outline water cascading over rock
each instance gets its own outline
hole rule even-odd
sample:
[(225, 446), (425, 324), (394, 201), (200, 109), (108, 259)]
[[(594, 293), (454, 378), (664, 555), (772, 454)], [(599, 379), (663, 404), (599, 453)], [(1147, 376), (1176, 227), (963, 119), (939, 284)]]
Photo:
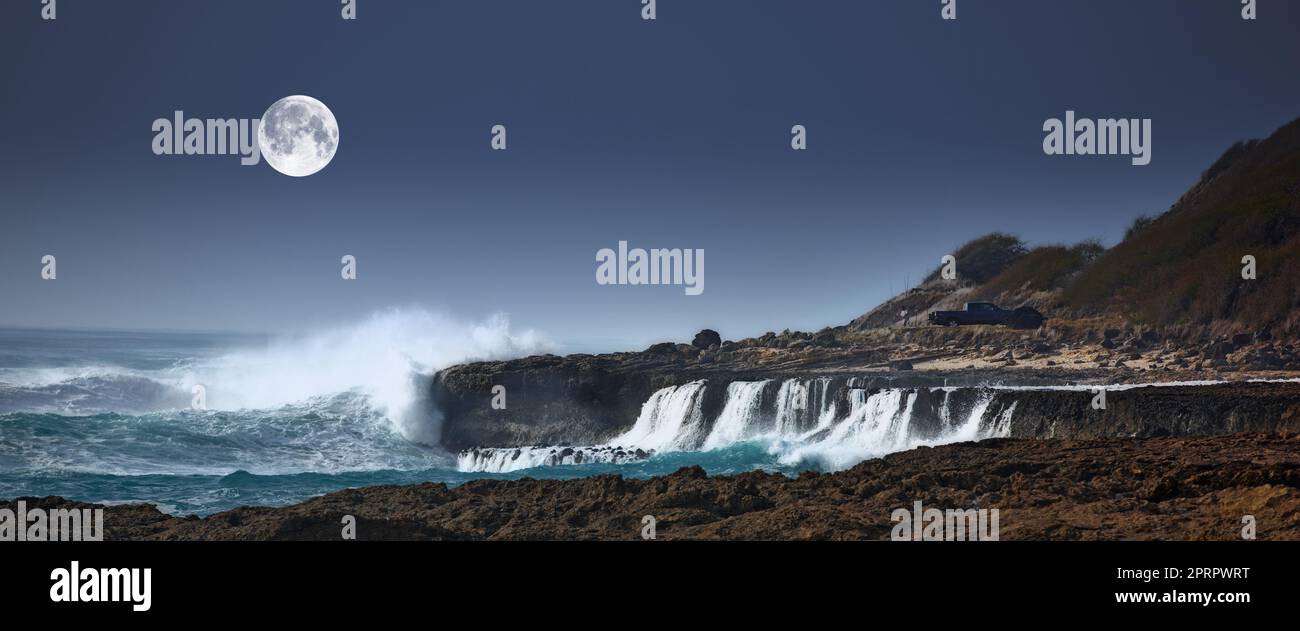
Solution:
[[(714, 385), (704, 380), (659, 389), (645, 401), (633, 426), (599, 446), (574, 447), (544, 446), (463, 450), (457, 460), (461, 471), (506, 472), (541, 466), (592, 463), (625, 463), (647, 458), (656, 453), (722, 450), (745, 442), (763, 443), (781, 464), (807, 463), (826, 469), (842, 469), (862, 460), (913, 447), (1007, 435), (1015, 402), (994, 409), (994, 394), (989, 390), (968, 388), (868, 388), (862, 379), (821, 377), (802, 379), (739, 381)], [(710, 388), (726, 388), (722, 406), (713, 414), (706, 412), (705, 400)]]

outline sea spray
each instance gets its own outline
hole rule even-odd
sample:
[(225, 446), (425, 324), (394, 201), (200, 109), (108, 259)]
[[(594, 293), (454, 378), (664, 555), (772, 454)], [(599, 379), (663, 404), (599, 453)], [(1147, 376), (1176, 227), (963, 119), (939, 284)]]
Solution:
[(207, 387), (209, 405), (217, 409), (269, 408), (348, 391), (363, 392), (407, 440), (432, 445), (438, 442), (440, 427), (425, 395), (432, 372), (458, 362), (513, 357), (535, 353), (547, 345), (535, 332), (511, 333), (507, 317), (498, 315), (482, 323), (465, 323), (421, 310), (393, 310), (377, 313), (358, 324), (329, 329), (298, 338), (276, 342), (268, 348), (233, 353), (194, 367), (185, 377), (184, 390), (197, 383)]
[[(226, 475), (240, 470), (262, 475), (345, 472), (372, 469), (416, 470), (455, 465), (449, 455), (427, 446), (436, 444), (441, 430), (427, 393), (432, 372), (456, 362), (531, 354), (548, 346), (535, 332), (513, 333), (504, 315), (473, 324), (411, 308), (380, 312), (360, 322), (267, 343), (265, 338), (203, 334), (86, 333), (28, 332), (5, 339), (6, 353), (14, 362), (0, 367), (0, 471), (134, 475)], [(190, 391), (200, 384), (206, 389), (206, 409), (192, 409)], [(61, 357), (49, 349), (74, 350)]]

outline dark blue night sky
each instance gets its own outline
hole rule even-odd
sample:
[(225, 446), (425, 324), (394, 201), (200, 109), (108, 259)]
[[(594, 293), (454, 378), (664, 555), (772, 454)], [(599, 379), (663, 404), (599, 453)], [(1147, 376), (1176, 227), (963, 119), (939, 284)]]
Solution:
[[(941, 21), (939, 0), (660, 0), (656, 22), (641, 21), (639, 0), (360, 0), (356, 22), (342, 21), (336, 0), (59, 0), (57, 21), (41, 21), (39, 0), (6, 0), (0, 8), (0, 325), (287, 331), (356, 320), (383, 308), (413, 306), (475, 320), (500, 312), (573, 348), (618, 348), (689, 336), (705, 325), (732, 339), (785, 328), (812, 330), (848, 321), (923, 274), (964, 240), (994, 230), (1011, 231), (1036, 244), (1099, 238), (1113, 244), (1136, 215), (1162, 212), (1235, 140), (1264, 136), (1300, 115), (1300, 3), (1261, 0), (1257, 22), (1241, 21), (1238, 0), (959, 0), (959, 20)], [(150, 123), (179, 109), (200, 118), (256, 118), (275, 100), (294, 93), (314, 96), (332, 108), (341, 130), (338, 155), (323, 172), (299, 180), (225, 156), (154, 156)], [(1043, 122), (1069, 109), (1082, 116), (1152, 118), (1153, 163), (1136, 168), (1124, 157), (1048, 157), (1042, 152)], [(623, 240), (637, 247), (705, 248), (707, 284), (703, 296), (686, 296), (680, 287), (597, 286), (595, 252)], [(498, 122), (509, 127), (509, 151), (491, 151), (488, 132)], [(359, 260), (357, 282), (339, 279), (339, 258), (348, 253)], [(58, 282), (38, 277), (43, 254), (58, 255)], [(808, 127), (809, 150), (790, 150), (790, 127)]]

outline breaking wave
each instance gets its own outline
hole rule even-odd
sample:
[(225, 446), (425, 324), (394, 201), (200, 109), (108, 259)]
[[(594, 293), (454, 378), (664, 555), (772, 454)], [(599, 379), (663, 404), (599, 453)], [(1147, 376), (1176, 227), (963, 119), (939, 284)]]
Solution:
[[(420, 310), (389, 310), (357, 323), (289, 339), (224, 347), (199, 338), (137, 338), (122, 334), (102, 334), (109, 339), (76, 339), (77, 349), (63, 358), (45, 356), (63, 340), (33, 332), (4, 342), (12, 347), (25, 344), (34, 360), (11, 361), (0, 373), (0, 471), (70, 471), (125, 475), (172, 474), (227, 474), (237, 470), (273, 474), (451, 466), (450, 456), (436, 449), (441, 423), (427, 396), (431, 375), (445, 366), (464, 361), (520, 356), (548, 346), (535, 332), (512, 333), (504, 315), (470, 324)], [(198, 385), (203, 387), (206, 407), (192, 406)], [(5, 349), (13, 358), (25, 351)]]

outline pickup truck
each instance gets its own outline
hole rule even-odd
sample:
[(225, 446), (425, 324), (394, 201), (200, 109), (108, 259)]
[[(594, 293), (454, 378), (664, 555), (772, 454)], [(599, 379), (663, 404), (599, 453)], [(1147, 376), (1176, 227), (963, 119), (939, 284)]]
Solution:
[(929, 321), (933, 324), (947, 326), (974, 324), (1008, 325), (1012, 327), (1029, 329), (1038, 328), (1044, 322), (1044, 317), (1035, 309), (1025, 306), (1012, 310), (1004, 309), (990, 302), (971, 302), (966, 304), (963, 311), (934, 311), (929, 314)]

